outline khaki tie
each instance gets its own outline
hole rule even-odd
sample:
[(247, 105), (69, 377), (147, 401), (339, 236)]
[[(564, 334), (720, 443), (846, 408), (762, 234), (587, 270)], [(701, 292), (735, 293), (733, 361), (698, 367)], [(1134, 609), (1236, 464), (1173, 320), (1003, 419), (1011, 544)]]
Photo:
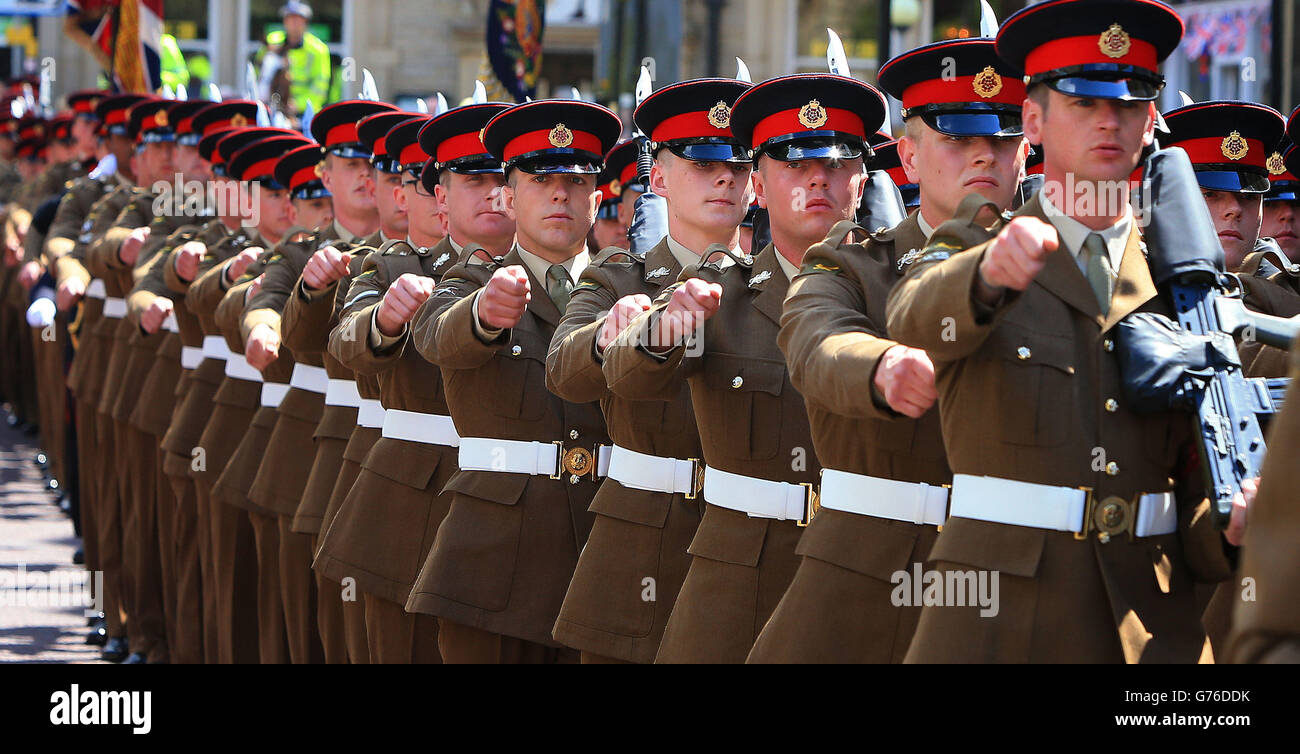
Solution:
[(1085, 240), (1082, 251), (1085, 275), (1099, 304), (1103, 316), (1108, 314), (1115, 281), (1115, 276), (1113, 272), (1105, 242), (1099, 234), (1091, 232)]
[(547, 293), (560, 312), (564, 314), (574, 286), (566, 269), (561, 264), (553, 264), (547, 270)]

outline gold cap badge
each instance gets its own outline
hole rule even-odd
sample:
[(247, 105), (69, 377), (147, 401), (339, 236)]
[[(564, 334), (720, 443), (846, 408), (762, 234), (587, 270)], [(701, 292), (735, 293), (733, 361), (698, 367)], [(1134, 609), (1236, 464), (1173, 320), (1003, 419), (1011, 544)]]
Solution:
[(548, 139), (551, 145), (558, 148), (568, 148), (573, 142), (573, 132), (562, 123), (559, 123), (549, 132)]
[(168, 117), (166, 109), (161, 109), (155, 113), (155, 123), (157, 127), (165, 127), (169, 125)]
[(986, 66), (983, 71), (975, 76), (972, 86), (976, 94), (983, 98), (990, 98), (1000, 93), (1003, 88), (1002, 78), (997, 74), (992, 66)]
[(248, 123), (248, 119), (241, 113), (237, 113), (230, 119), (230, 125), (236, 128), (245, 127)]
[(323, 178), (323, 168), (324, 162), (318, 162), (314, 168), (314, 174), (319, 178)]
[(708, 111), (708, 120), (710, 124), (719, 129), (725, 129), (729, 127), (731, 114), (731, 110), (725, 101), (720, 101)]
[(1221, 143), (1221, 151), (1224, 156), (1234, 161), (1242, 159), (1248, 152), (1249, 148), (1248, 142), (1243, 138), (1239, 132), (1234, 130), (1229, 135), (1225, 137)]
[(1112, 23), (1108, 29), (1100, 34), (1098, 41), (1098, 45), (1101, 52), (1108, 57), (1117, 59), (1123, 57), (1129, 53), (1131, 46), (1131, 38), (1118, 23)]
[(813, 99), (798, 112), (798, 121), (805, 127), (811, 129), (815, 129), (824, 125), (828, 119), (827, 111), (822, 107), (817, 99)]
[(1274, 151), (1268, 158), (1266, 162), (1267, 169), (1271, 175), (1280, 175), (1286, 172), (1286, 168), (1284, 162), (1282, 153)]
[(609, 186), (610, 191), (613, 196), (621, 196), (623, 187), (619, 179), (616, 178), (610, 181)]

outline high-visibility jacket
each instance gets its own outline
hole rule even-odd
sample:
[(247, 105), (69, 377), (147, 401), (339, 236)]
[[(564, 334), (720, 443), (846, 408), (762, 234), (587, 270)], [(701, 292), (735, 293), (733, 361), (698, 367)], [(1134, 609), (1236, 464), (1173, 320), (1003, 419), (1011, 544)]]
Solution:
[(169, 34), (162, 34), (160, 48), (160, 63), (162, 84), (174, 91), (181, 85), (188, 85), (191, 77), (183, 54), (173, 36)]
[[(295, 109), (301, 112), (309, 101), (317, 113), (328, 101), (331, 66), (328, 45), (308, 31), (304, 36), (300, 45), (284, 51), (290, 84), (290, 93)], [(284, 46), (287, 37), (282, 29), (267, 34), (267, 46)], [(266, 48), (257, 55), (259, 65)]]

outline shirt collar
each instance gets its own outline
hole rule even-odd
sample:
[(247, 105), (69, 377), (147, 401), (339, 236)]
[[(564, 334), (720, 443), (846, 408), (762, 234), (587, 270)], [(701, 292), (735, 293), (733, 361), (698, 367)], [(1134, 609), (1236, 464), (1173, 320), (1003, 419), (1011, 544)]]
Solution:
[(1097, 233), (1101, 236), (1107, 248), (1112, 270), (1118, 272), (1128, 241), (1132, 226), (1133, 216), (1131, 207), (1126, 207), (1125, 215), (1115, 224), (1102, 230), (1093, 230), (1063, 212), (1052, 203), (1044, 189), (1040, 189), (1039, 196), (1045, 215), (1061, 236), (1061, 241), (1077, 262), (1084, 243), (1090, 234)]
[[(552, 263), (516, 244), (515, 248), (529, 270), (539, 281), (546, 282), (548, 271)], [(577, 255), (559, 263), (568, 273), (571, 281), (575, 283), (589, 262), (589, 254), (585, 249)]]
[(935, 229), (927, 223), (920, 209), (918, 209), (915, 214), (916, 219), (922, 235), (927, 239), (933, 234)]
[(799, 273), (799, 269), (786, 258), (779, 250), (773, 247), (777, 260), (782, 271), (785, 275), (787, 280), (791, 280)]
[(344, 227), (341, 224), (336, 218), (333, 222), (334, 231), (340, 241), (351, 243), (356, 239), (356, 235), (352, 233)]

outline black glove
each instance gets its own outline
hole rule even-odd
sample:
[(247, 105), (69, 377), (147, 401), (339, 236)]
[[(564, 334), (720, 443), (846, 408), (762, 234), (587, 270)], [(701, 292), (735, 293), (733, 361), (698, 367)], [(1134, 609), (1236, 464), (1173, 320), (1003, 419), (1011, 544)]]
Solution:
[(1137, 412), (1155, 412), (1173, 409), (1193, 411), (1196, 397), (1204, 390), (1215, 370), (1230, 367), (1241, 367), (1234, 341), (1226, 334), (1197, 335), (1182, 329), (1176, 322), (1161, 314), (1145, 312), (1130, 315), (1118, 324), (1115, 341), (1121, 373), (1123, 394)]

